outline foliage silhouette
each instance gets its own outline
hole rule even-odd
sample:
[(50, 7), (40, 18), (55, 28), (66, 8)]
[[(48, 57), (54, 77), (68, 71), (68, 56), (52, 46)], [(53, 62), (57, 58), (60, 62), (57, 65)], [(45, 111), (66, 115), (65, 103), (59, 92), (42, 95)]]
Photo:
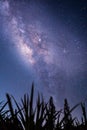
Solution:
[[(87, 130), (87, 119), (85, 103), (80, 103), (76, 104), (73, 108), (70, 109), (67, 99), (64, 100), (64, 108), (58, 111), (57, 111), (55, 106), (54, 104), (53, 97), (50, 97), (49, 101), (46, 103), (43, 98), (43, 96), (41, 97), (39, 93), (36, 102), (35, 106), (34, 103), (34, 84), (32, 84), (32, 86), (30, 96), (28, 94), (24, 94), (24, 96), (21, 100), (20, 104), (18, 103), (17, 103), (16, 99), (12, 96), (8, 94), (6, 94), (7, 99), (6, 103), (0, 102), (0, 130), (36, 130)], [(72, 111), (74, 111), (74, 110), (81, 105), (82, 113), (83, 113), (82, 117), (82, 121), (80, 121), (76, 118), (73, 118), (72, 115)], [(15, 103), (16, 107), (15, 109), (13, 103)], [(8, 110), (7, 108), (8, 105)]]

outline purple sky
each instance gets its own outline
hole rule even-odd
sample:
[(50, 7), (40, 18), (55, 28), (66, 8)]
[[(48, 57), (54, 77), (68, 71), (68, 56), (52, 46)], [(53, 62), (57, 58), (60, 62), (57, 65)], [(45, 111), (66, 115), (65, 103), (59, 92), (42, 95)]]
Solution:
[(60, 0), (35, 0), (37, 1), (32, 0), (28, 1), (29, 0), (17, 0), (19, 1), (11, 0), (1, 0), (0, 3), (0, 87), (1, 91), (0, 92), (1, 98), (5, 98), (5, 93), (8, 92), (15, 96), (15, 97), (19, 98), (26, 92), (30, 91), (31, 85), (33, 81), (35, 84), (35, 91), (39, 91), (43, 93), (44, 97), (48, 99), (50, 95), (54, 98), (56, 104), (62, 107), (64, 98), (68, 98), (69, 102), (73, 105), (85, 99), (87, 95), (87, 0), (78, 0), (74, 1), (72, 0), (68, 1)]

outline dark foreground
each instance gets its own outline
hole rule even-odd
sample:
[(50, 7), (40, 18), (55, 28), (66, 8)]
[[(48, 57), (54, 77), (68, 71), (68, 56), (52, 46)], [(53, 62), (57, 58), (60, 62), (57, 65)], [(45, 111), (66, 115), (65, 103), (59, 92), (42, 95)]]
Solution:
[[(36, 101), (36, 104), (33, 108), (33, 106), (34, 88), (32, 84), (32, 87), (30, 96), (26, 94), (24, 96), (21, 100), (20, 104), (18, 104), (14, 97), (9, 95), (10, 94), (6, 94), (7, 100), (7, 102), (3, 104), (3, 102), (0, 102), (0, 130), (87, 130), (87, 119), (86, 112), (85, 103), (81, 103), (77, 104), (72, 108), (70, 108), (66, 98), (64, 101), (64, 108), (58, 111), (56, 109), (54, 104), (53, 99), (54, 98), (50, 97), (49, 101), (46, 103), (43, 98), (43, 96), (40, 96), (38, 93), (38, 97)], [(78, 120), (78, 118), (74, 117), (73, 118), (72, 111), (74, 111), (79, 106), (81, 107), (83, 115), (82, 114), (81, 121)], [(15, 109), (13, 104), (15, 104), (16, 108)], [(7, 107), (8, 105), (8, 109)]]

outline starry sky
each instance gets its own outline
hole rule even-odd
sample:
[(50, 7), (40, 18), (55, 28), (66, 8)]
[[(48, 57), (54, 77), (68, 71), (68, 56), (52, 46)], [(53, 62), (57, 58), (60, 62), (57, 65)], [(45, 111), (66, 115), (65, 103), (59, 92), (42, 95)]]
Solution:
[(63, 98), (67, 98), (72, 105), (87, 98), (87, 0), (1, 0), (0, 3), (0, 96), (2, 100), (5, 96), (6, 91), (14, 96), (14, 97), (19, 98), (25, 93), (30, 91), (31, 85), (33, 81), (35, 85), (35, 92), (39, 92), (43, 93), (45, 99), (47, 100), (52, 95), (57, 106), (63, 106)]

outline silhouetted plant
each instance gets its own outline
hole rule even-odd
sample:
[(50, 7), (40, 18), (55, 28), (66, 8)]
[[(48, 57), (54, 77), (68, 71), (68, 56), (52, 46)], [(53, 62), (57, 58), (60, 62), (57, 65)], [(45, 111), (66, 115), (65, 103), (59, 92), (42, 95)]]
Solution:
[(57, 118), (58, 113), (55, 108), (54, 101), (53, 103), (53, 98), (51, 96), (47, 107), (46, 108), (46, 114), (47, 112), (46, 121), (46, 128), (49, 130), (54, 130), (55, 126), (55, 122)]
[(40, 96), (38, 93), (38, 98), (36, 106), (36, 114), (35, 112), (36, 116), (35, 125), (35, 130), (41, 130), (41, 128), (44, 128), (45, 121), (46, 115), (46, 109), (47, 105), (44, 101), (43, 96), (41, 101)]
[(1, 129), (5, 130), (6, 126), (5, 124), (6, 116), (6, 115), (8, 112), (9, 111), (3, 109), (6, 107), (6, 106), (8, 102), (6, 102), (3, 106), (2, 103), (4, 102), (0, 102), (0, 130), (3, 130)]
[(85, 103), (81, 103), (82, 113), (83, 113), (82, 124), (86, 125), (87, 123), (87, 117), (86, 112)]
[(65, 99), (64, 106), (64, 116), (65, 118), (63, 123), (64, 125), (64, 127), (66, 130), (69, 129), (74, 125), (73, 122), (72, 116), (70, 112), (70, 109), (67, 99)]
[(61, 130), (62, 128), (62, 126), (60, 122), (60, 118), (62, 113), (62, 108), (59, 112), (58, 110), (57, 120), (55, 121), (57, 121), (56, 125), (55, 130)]
[(18, 104), (14, 98), (13, 96), (13, 98), (17, 107), (18, 111), (18, 116), (21, 123), (23, 129), (26, 130), (34, 130), (34, 121), (35, 111), (33, 109), (33, 101), (34, 91), (34, 87), (32, 83), (32, 86), (30, 98), (28, 94), (24, 94), (24, 96), (25, 97), (21, 98), (21, 105)]
[[(38, 97), (35, 105), (33, 107), (34, 97), (34, 85), (32, 84), (31, 92), (30, 97), (28, 94), (24, 94), (24, 96), (25, 97), (21, 98), (21, 103), (19, 104), (14, 97), (9, 95), (10, 94), (6, 94), (7, 100), (7, 102), (2, 105), (2, 101), (0, 104), (0, 130), (86, 130), (87, 128), (87, 119), (85, 103), (80, 103), (76, 104), (73, 108), (70, 108), (68, 102), (66, 98), (64, 101), (64, 108), (58, 111), (57, 111), (52, 97), (51, 96), (47, 104), (46, 102), (45, 102), (42, 95), (42, 97), (41, 98), (39, 93), (38, 96)], [(73, 118), (71, 113), (76, 109), (80, 104), (81, 106), (82, 111), (83, 115), (82, 118), (82, 122), (80, 122), (77, 118)], [(14, 109), (13, 100), (16, 106), (16, 109)], [(6, 109), (7, 107), (8, 104), (8, 109)]]
[(9, 94), (6, 94), (8, 104), (9, 110), (9, 115), (10, 116), (6, 117), (6, 123), (5, 123), (7, 127), (7, 129), (12, 130), (12, 129), (15, 130), (22, 130), (22, 128), (20, 120), (19, 120), (17, 115), (18, 113), (18, 111), (17, 110), (13, 108), (13, 106), (11, 98)]

